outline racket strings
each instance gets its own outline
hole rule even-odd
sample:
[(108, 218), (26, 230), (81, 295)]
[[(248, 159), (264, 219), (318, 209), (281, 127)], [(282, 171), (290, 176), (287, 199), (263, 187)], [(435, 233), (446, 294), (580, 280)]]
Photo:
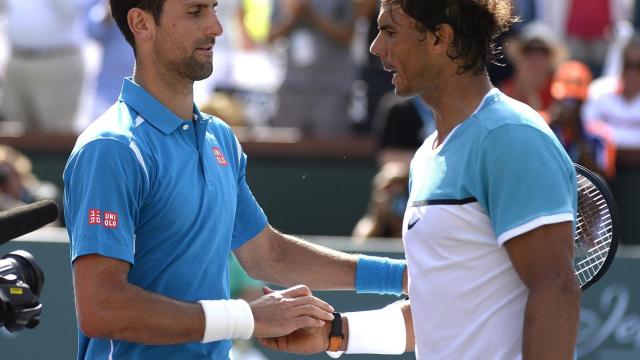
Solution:
[(609, 245), (612, 240), (612, 220), (606, 200), (597, 187), (590, 181), (582, 175), (578, 175), (578, 207), (576, 231), (575, 237), (576, 249), (575, 260), (574, 262), (578, 279), (581, 286), (585, 284), (592, 279), (605, 262), (609, 251)]

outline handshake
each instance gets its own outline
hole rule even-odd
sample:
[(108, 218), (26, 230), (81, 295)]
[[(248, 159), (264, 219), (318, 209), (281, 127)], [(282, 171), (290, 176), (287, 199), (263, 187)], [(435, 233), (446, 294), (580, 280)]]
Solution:
[(249, 304), (254, 318), (254, 329), (253, 336), (264, 346), (269, 349), (302, 354), (312, 354), (328, 350), (330, 333), (334, 310), (332, 306), (313, 296), (310, 289), (302, 284), (280, 291), (274, 291), (268, 288), (263, 288), (264, 295)]

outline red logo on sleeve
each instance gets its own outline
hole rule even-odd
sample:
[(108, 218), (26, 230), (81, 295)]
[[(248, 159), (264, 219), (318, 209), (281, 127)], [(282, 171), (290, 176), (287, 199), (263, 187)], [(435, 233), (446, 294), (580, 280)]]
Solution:
[(88, 223), (91, 225), (99, 225), (102, 223), (101, 216), (101, 211), (97, 209), (89, 209), (88, 218)]
[(220, 166), (228, 166), (228, 163), (224, 155), (219, 147), (212, 147), (212, 150), (217, 161)]
[(88, 215), (88, 223), (91, 225), (103, 225), (105, 228), (114, 229), (118, 227), (118, 216), (117, 212), (104, 211), (97, 209), (90, 209)]
[(118, 224), (118, 214), (115, 212), (111, 212), (105, 211), (104, 214), (104, 227), (112, 229), (117, 228)]

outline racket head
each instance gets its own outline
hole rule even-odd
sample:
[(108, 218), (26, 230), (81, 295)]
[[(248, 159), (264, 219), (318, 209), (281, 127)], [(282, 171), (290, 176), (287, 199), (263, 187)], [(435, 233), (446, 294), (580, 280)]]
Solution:
[(615, 256), (619, 241), (620, 223), (618, 210), (612, 194), (604, 180), (583, 166), (574, 164), (576, 170), (578, 191), (578, 204), (576, 232), (574, 236), (574, 268), (580, 287), (584, 291), (600, 279), (609, 268)]

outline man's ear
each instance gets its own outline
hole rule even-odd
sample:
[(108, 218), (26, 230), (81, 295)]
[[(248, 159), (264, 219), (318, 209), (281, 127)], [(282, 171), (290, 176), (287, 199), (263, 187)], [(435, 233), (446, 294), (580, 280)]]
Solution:
[(129, 10), (127, 15), (127, 19), (129, 27), (134, 37), (136, 43), (147, 40), (153, 39), (155, 34), (156, 26), (154, 18), (151, 14), (141, 9), (137, 8), (133, 8)]
[(444, 53), (448, 52), (449, 48), (454, 40), (454, 29), (448, 24), (444, 23), (439, 25), (437, 29), (433, 34), (433, 45), (435, 53)]

